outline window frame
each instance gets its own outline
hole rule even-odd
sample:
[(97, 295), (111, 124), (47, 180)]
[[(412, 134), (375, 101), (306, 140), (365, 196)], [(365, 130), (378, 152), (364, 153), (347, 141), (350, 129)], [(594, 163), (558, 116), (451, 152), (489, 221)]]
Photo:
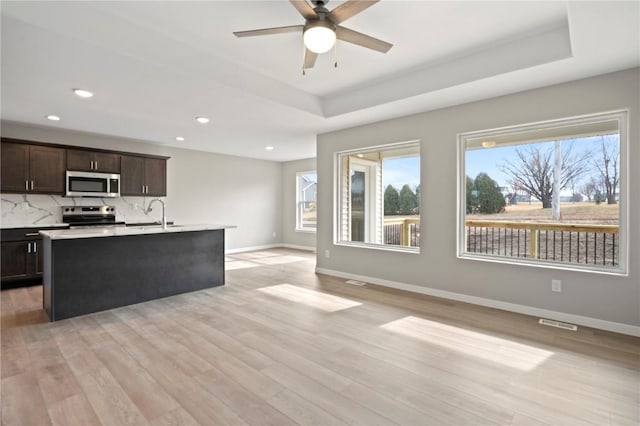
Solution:
[[(420, 140), (405, 141), (351, 149), (334, 152), (334, 168), (333, 175), (334, 183), (333, 230), (333, 244), (340, 246), (354, 247), (385, 251), (415, 254), (420, 254), (423, 240), (421, 237), (419, 246), (415, 247), (391, 245), (380, 243), (374, 243), (354, 241), (346, 241), (342, 239), (342, 206), (343, 182), (342, 175), (344, 166), (342, 159), (349, 156), (353, 155), (397, 149), (405, 147), (417, 147), (419, 152), (418, 157), (420, 160), (420, 186), (422, 189), (422, 145)], [(384, 220), (383, 203), (380, 206), (382, 220)], [(422, 227), (422, 209), (420, 215), (420, 223)], [(374, 209), (376, 206), (369, 206), (368, 210)], [(370, 180), (376, 178), (370, 176)], [(349, 207), (349, 218), (350, 216), (350, 204)], [(375, 231), (370, 229), (371, 233)]]
[[(296, 172), (296, 222), (295, 231), (298, 232), (313, 233), (317, 233), (317, 215), (316, 218), (316, 227), (303, 226), (301, 211), (301, 203), (307, 202), (300, 200), (301, 189), (300, 186), (301, 177), (304, 175), (315, 174), (316, 178), (316, 186), (317, 184), (317, 170), (311, 170), (307, 171)], [(317, 195), (316, 197), (316, 216), (317, 214)]]
[[(557, 119), (477, 131), (464, 132), (457, 135), (457, 207), (456, 246), (457, 258), (505, 264), (530, 266), (543, 268), (615, 275), (628, 276), (629, 237), (628, 233), (629, 159), (628, 151), (629, 139), (629, 109), (611, 111)], [(619, 145), (620, 165), (618, 233), (619, 237), (618, 264), (614, 267), (603, 267), (596, 265), (586, 265), (516, 257), (504, 257), (481, 253), (471, 253), (466, 251), (466, 172), (465, 155), (468, 140), (482, 138), (490, 138), (523, 132), (552, 129), (570, 126), (580, 125), (613, 120), (618, 120), (619, 126)]]

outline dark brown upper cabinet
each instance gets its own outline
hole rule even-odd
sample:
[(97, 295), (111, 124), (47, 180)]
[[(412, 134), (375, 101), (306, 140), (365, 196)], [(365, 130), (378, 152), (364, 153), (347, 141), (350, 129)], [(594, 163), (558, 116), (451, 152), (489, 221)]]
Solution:
[(0, 191), (8, 193), (30, 193), (53, 194), (64, 194), (65, 157), (65, 149), (47, 146), (31, 145), (18, 143), (2, 142), (1, 147), (1, 174)]
[(149, 158), (137, 156), (121, 155), (121, 195), (126, 196), (166, 196), (166, 159)]
[(109, 173), (120, 173), (121, 169), (120, 158), (120, 154), (98, 152), (75, 149), (66, 149), (67, 161), (67, 170)]

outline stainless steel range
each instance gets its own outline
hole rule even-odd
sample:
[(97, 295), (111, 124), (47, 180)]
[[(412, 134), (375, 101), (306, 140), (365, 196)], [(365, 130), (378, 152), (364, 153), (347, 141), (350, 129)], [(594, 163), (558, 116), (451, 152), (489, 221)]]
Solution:
[(62, 207), (62, 219), (64, 223), (68, 223), (71, 228), (105, 226), (124, 226), (126, 222), (118, 221), (116, 219), (116, 208), (113, 206), (101, 205), (103, 206), (68, 206)]

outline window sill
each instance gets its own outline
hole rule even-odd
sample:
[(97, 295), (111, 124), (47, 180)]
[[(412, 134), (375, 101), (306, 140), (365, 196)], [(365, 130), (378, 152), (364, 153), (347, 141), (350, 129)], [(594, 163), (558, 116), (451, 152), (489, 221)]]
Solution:
[(546, 261), (542, 261), (528, 260), (524, 258), (509, 258), (485, 255), (478, 255), (467, 253), (457, 254), (457, 258), (468, 260), (488, 262), (501, 264), (526, 266), (549, 269), (600, 274), (618, 276), (628, 276), (628, 272), (621, 268), (604, 268), (593, 266)]
[(317, 232), (317, 230), (315, 229), (311, 229), (297, 228), (296, 227), (295, 232), (311, 234), (316, 234)]
[(413, 254), (420, 254), (420, 247), (406, 247), (389, 245), (375, 244), (362, 243), (346, 242), (336, 242), (335, 245), (338, 246), (351, 247), (393, 252)]

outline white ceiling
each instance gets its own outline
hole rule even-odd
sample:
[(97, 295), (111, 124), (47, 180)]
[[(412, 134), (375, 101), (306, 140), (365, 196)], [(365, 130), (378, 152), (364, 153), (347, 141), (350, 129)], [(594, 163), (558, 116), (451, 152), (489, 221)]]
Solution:
[[(232, 31), (302, 24), (303, 19), (288, 1), (113, 2), (49, 2), (1, 1), (2, 19), (2, 120), (19, 122), (137, 139), (155, 143), (256, 158), (284, 161), (315, 156), (315, 134), (624, 69), (640, 65), (640, 1), (569, 2), (405, 1), (383, 0), (341, 25), (395, 44), (386, 55), (339, 41), (337, 48), (338, 68), (333, 68), (333, 51), (319, 56), (315, 68), (302, 75), (302, 44), (300, 34), (285, 34), (241, 39), (233, 36)], [(70, 89), (83, 87), (96, 93), (92, 99), (79, 99)], [(212, 118), (206, 126), (194, 121), (199, 114)], [(49, 113), (63, 118), (55, 123), (45, 119)], [(344, 1), (330, 1), (326, 8), (333, 9)], [(175, 136), (185, 136), (185, 142), (176, 142)], [(272, 152), (264, 149), (267, 144), (276, 147)]]

